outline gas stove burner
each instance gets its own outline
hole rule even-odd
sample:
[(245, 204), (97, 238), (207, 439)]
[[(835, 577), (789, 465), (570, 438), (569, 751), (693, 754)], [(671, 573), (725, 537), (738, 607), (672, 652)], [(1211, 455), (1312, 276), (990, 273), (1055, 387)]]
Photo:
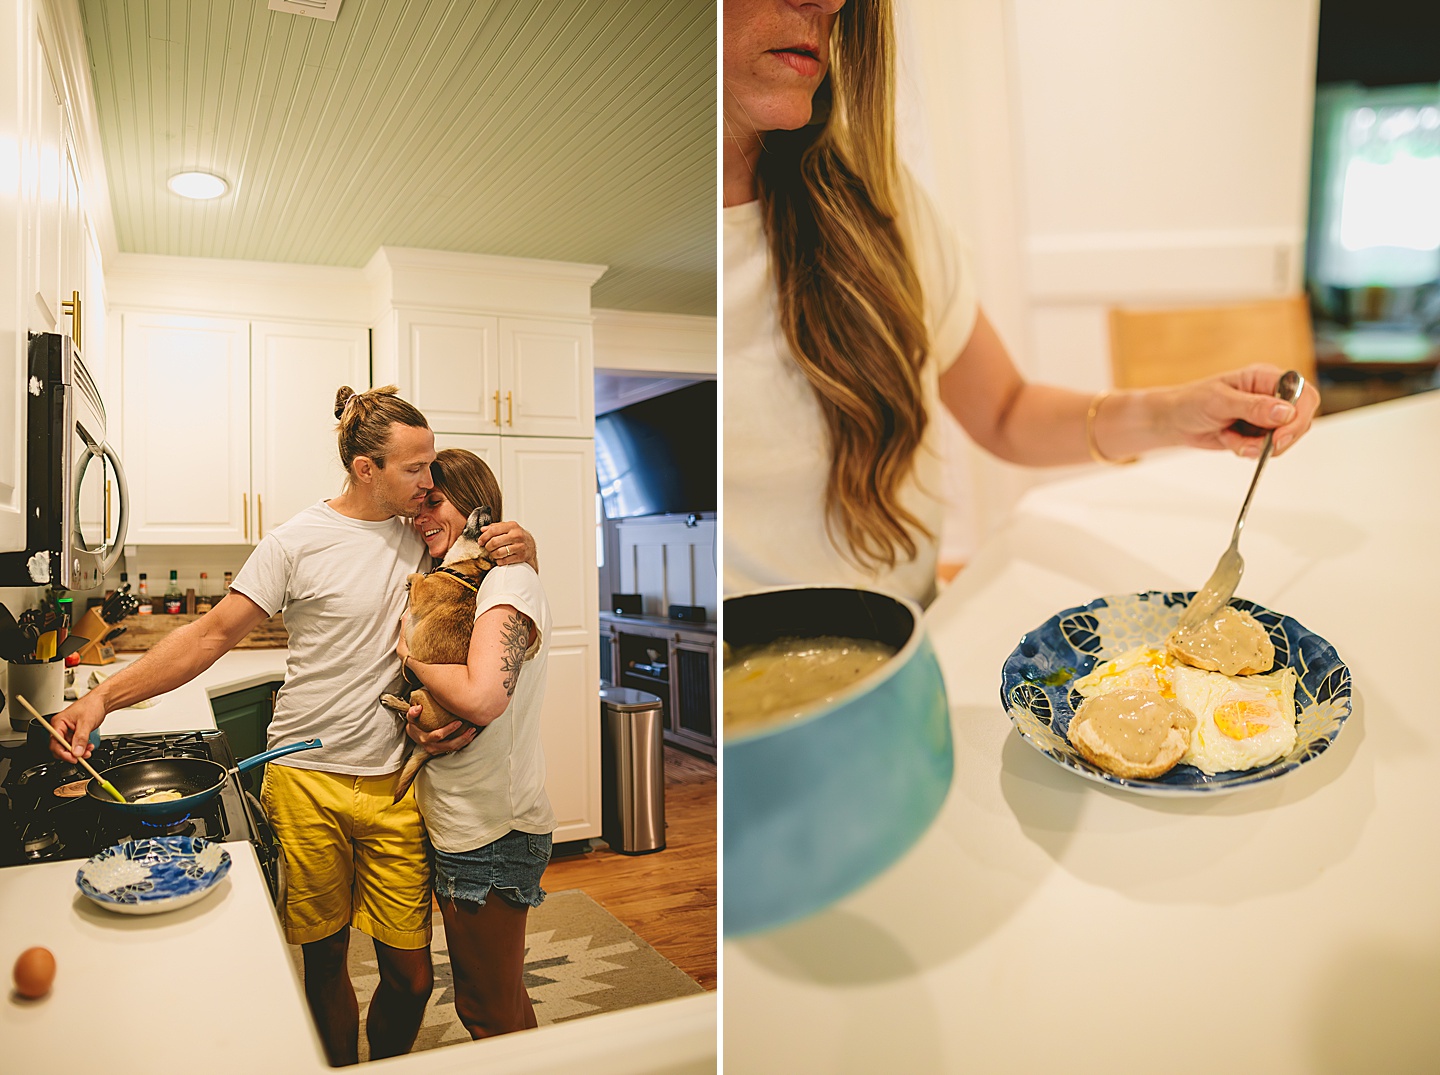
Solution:
[(63, 857), (64, 845), (55, 830), (43, 830), (34, 833), (27, 831), (23, 839), (24, 854), (27, 859), (38, 861)]
[(157, 822), (139, 821), (136, 826), (135, 839), (147, 839), (162, 836), (182, 835), (187, 836), (193, 836), (197, 834), (196, 821), (188, 816), (175, 821)]
[(197, 758), (209, 760), (210, 752), (204, 744), (167, 744), (162, 751), (162, 756), (169, 757), (176, 757)]

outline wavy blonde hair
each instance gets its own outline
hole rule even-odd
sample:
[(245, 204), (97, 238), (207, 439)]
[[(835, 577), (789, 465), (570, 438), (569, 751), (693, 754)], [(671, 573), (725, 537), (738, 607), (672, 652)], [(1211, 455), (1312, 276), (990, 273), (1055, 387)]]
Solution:
[(917, 555), (916, 533), (932, 537), (917, 517), (900, 504), (900, 491), (911, 473), (928, 421), (920, 381), (928, 346), (921, 285), (897, 221), (901, 187), (894, 135), (894, 37), (890, 0), (849, 0), (839, 13), (832, 31), (829, 72), (816, 95), (812, 123), (804, 129), (766, 133), (756, 177), (777, 284), (779, 319), (795, 360), (814, 390), (826, 427), (832, 457), (825, 498), (830, 540), (863, 564), (888, 567)]

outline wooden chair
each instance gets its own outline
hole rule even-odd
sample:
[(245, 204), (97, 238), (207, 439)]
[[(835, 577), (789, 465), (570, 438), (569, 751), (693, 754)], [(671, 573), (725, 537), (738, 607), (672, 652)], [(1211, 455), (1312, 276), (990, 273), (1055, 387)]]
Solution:
[(1151, 387), (1181, 383), (1263, 362), (1302, 373), (1312, 385), (1316, 381), (1315, 350), (1308, 305), (1304, 295), (1215, 306), (1157, 309), (1114, 307), (1109, 314), (1111, 366), (1116, 388)]

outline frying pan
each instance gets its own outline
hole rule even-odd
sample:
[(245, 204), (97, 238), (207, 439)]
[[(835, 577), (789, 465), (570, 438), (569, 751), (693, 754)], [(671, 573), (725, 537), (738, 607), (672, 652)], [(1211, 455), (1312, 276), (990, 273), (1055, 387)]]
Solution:
[(317, 748), (323, 744), (318, 738), (269, 750), (245, 759), (229, 770), (217, 762), (200, 758), (169, 758), (147, 759), (126, 763), (104, 770), (101, 775), (112, 784), (129, 800), (157, 791), (172, 790), (180, 792), (182, 797), (171, 801), (150, 803), (118, 802), (105, 795), (98, 780), (91, 778), (85, 793), (105, 810), (122, 815), (128, 819), (156, 823), (178, 821), (190, 815), (221, 791), (228, 773), (238, 775), (275, 758), (299, 751)]

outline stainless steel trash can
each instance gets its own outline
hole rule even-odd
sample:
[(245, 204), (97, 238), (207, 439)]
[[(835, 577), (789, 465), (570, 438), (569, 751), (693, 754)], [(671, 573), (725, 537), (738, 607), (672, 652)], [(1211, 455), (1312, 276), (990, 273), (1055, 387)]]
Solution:
[(638, 855), (665, 849), (663, 733), (663, 706), (660, 697), (642, 691), (606, 685), (600, 691), (602, 718), (602, 835), (613, 851)]

